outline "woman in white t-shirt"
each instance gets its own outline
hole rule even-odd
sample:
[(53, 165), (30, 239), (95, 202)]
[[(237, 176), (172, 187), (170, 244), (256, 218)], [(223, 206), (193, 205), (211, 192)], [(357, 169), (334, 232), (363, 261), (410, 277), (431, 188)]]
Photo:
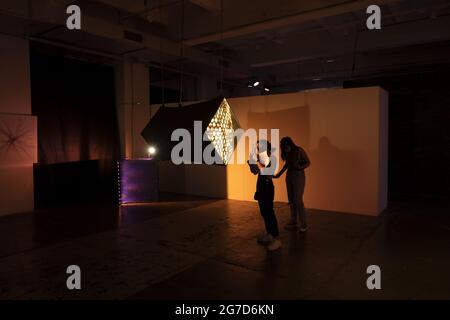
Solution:
[(272, 166), (271, 155), (271, 145), (269, 141), (265, 140), (259, 140), (255, 148), (250, 157), (252, 160), (248, 162), (252, 173), (258, 175), (256, 190), (254, 198), (258, 201), (261, 215), (264, 221), (267, 234), (258, 239), (258, 243), (266, 244), (269, 251), (272, 251), (281, 248), (281, 241), (279, 235), (278, 224), (274, 209), (274, 185), (272, 179), (274, 166)]

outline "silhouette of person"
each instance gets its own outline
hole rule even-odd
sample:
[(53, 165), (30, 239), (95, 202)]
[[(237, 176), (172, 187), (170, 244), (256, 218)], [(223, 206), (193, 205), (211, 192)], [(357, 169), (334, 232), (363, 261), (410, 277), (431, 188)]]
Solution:
[(287, 170), (286, 179), (286, 185), (291, 214), (291, 218), (289, 222), (285, 227), (287, 230), (292, 230), (298, 227), (298, 220), (300, 220), (300, 232), (307, 232), (307, 224), (306, 213), (303, 200), (303, 196), (305, 185), (305, 174), (304, 170), (310, 166), (310, 160), (304, 149), (296, 145), (290, 137), (283, 137), (280, 142), (281, 157), (285, 162), (284, 166), (278, 173), (273, 176), (273, 178), (277, 179)]

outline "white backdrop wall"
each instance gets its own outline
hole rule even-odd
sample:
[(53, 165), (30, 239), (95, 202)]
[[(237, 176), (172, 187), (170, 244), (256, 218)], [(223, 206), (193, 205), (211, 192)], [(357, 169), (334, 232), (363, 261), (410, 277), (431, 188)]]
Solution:
[[(306, 171), (307, 178), (305, 194), (305, 203), (307, 207), (333, 211), (373, 215), (377, 215), (387, 207), (387, 169), (388, 96), (387, 92), (378, 87), (351, 89), (336, 89), (287, 94), (261, 96), (227, 99), (242, 128), (269, 129), (276, 128), (280, 130), (280, 137), (291, 136), (297, 144), (302, 146), (310, 156), (312, 164)], [(160, 190), (165, 191), (241, 200), (252, 201), (257, 178), (250, 173), (246, 164), (234, 164), (226, 166), (188, 165), (176, 166), (169, 162), (161, 162), (160, 167)], [(283, 177), (275, 181), (276, 201), (288, 201)], [(134, 134), (139, 134), (141, 129)]]

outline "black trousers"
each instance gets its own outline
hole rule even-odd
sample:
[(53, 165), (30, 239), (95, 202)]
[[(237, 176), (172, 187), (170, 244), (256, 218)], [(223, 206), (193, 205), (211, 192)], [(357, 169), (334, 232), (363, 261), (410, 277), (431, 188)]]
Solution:
[(273, 184), (272, 179), (264, 176), (259, 176), (257, 185), (258, 203), (260, 210), (261, 215), (263, 218), (265, 224), (266, 232), (274, 237), (278, 237), (279, 235), (278, 224), (274, 209), (274, 188)]

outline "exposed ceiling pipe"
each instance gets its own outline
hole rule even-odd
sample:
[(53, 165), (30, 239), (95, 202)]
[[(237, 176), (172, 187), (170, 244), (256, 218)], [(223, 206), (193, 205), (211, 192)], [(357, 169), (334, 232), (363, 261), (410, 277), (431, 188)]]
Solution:
[[(433, 20), (429, 19), (421, 19), (385, 25), (381, 31), (374, 32), (367, 30), (362, 30), (359, 37), (360, 41), (357, 48), (358, 53), (384, 49), (390, 49), (418, 44), (450, 40), (450, 35), (448, 32), (450, 25), (450, 16), (442, 15)], [(260, 58), (256, 57), (251, 65), (252, 68), (261, 68), (279, 65), (297, 63), (304, 61), (329, 56), (329, 47), (333, 45), (333, 55), (339, 55), (352, 54), (354, 51), (354, 42), (350, 37), (345, 38), (336, 38), (331, 40), (332, 42), (324, 43), (319, 46), (303, 48), (301, 55), (290, 55), (289, 52), (274, 53), (272, 60), (268, 60), (264, 57)], [(410, 32), (415, 37), (405, 37), (405, 32)]]
[[(150, 51), (159, 51), (159, 41), (161, 40), (163, 53), (168, 56), (179, 56), (180, 48), (184, 44), (169, 40), (141, 31), (137, 31), (130, 28), (126, 28), (122, 25), (105, 20), (93, 15), (88, 12), (84, 12), (83, 17), (83, 27), (81, 32), (106, 39), (114, 41), (119, 44), (124, 44), (128, 46), (145, 47)], [(32, 1), (31, 16), (20, 16), (24, 21), (45, 23), (57, 26), (65, 25), (66, 10), (65, 3), (48, 0), (41, 0), (39, 3)], [(186, 60), (205, 66), (213, 70), (218, 70), (220, 67), (220, 58), (216, 56), (194, 48), (186, 47), (184, 50)], [(250, 72), (249, 66), (230, 61), (228, 68), (229, 72), (241, 77), (247, 76)], [(124, 31), (130, 31), (139, 33), (142, 41), (138, 43), (124, 38)], [(0, 12), (9, 15), (16, 15), (16, 13), (3, 10)], [(104, 2), (97, 0), (98, 3)]]
[[(148, 14), (150, 12), (155, 10), (159, 10), (177, 5), (181, 5), (183, 2), (183, 0), (175, 0), (175, 1), (163, 4), (159, 4), (154, 6), (151, 6), (143, 10), (142, 10), (128, 14), (120, 18), (121, 22), (128, 20), (137, 16)], [(216, 0), (188, 0), (192, 3), (206, 10), (211, 12), (215, 12), (219, 10), (219, 6)], [(103, 0), (95, 0), (98, 2), (110, 5), (109, 1)], [(127, 7), (122, 8), (125, 10)]]
[[(223, 32), (223, 37), (218, 33), (198, 37), (185, 40), (184, 44), (191, 46), (212, 42), (238, 37), (265, 31), (302, 23), (330, 16), (334, 16), (361, 10), (365, 10), (369, 5), (373, 4), (373, 0), (362, 0), (360, 1), (348, 1), (338, 4), (324, 7), (317, 9), (310, 10), (282, 17), (274, 18), (234, 28)], [(394, 2), (398, 2), (401, 0), (378, 0), (377, 3), (379, 6)]]
[[(46, 44), (68, 49), (71, 50), (84, 53), (95, 55), (107, 58), (118, 61), (124, 61), (128, 59), (124, 56), (90, 49), (72, 45), (64, 43), (57, 41), (51, 40), (35, 37), (28, 37), (27, 39), (31, 41)], [(151, 67), (156, 69), (163, 70), (175, 73), (180, 73), (182, 70), (172, 67), (166, 65), (162, 67), (160, 64), (156, 64), (145, 60), (132, 58), (133, 60), (143, 64), (147, 66), (147, 67)], [(223, 83), (234, 86), (244, 87), (245, 85), (239, 82), (227, 81), (227, 80)], [(193, 77), (199, 77), (202, 75), (194, 73), (183, 71), (185, 75)]]
[[(128, 59), (126, 56), (127, 53), (120, 55), (91, 49), (72, 45), (57, 41), (36, 37), (28, 37), (29, 40), (35, 42), (51, 45), (71, 50), (84, 53), (90, 54), (107, 58), (114, 60), (120, 61), (124, 61)], [(140, 63), (147, 65), (147, 66), (159, 69), (163, 69), (171, 72), (178, 73), (181, 71), (178, 69), (167, 66), (161, 67), (161, 65), (149, 62), (147, 60), (131, 58)], [(185, 72), (185, 74), (196, 77), (200, 75), (192, 73)]]
[[(177, 0), (172, 2), (164, 4), (152, 6), (148, 8), (141, 11), (125, 15), (124, 17), (120, 18), (121, 23), (122, 22), (128, 20), (137, 16), (143, 15), (148, 13), (154, 10), (160, 10), (164, 8), (174, 6), (182, 3), (184, 1), (182, 0)], [(106, 3), (110, 6), (109, 1), (100, 0), (96, 0), (97, 2)]]
[(221, 6), (220, 1), (222, 0), (188, 0), (192, 3), (208, 11), (213, 12), (217, 12), (219, 11)]
[(108, 58), (114, 60), (118, 60), (123, 61), (125, 60), (124, 56), (119, 55), (111, 53), (95, 50), (81, 47), (64, 43), (62, 42), (32, 36), (27, 38), (29, 40), (35, 42), (51, 45), (76, 51), (80, 52), (99, 56)]

